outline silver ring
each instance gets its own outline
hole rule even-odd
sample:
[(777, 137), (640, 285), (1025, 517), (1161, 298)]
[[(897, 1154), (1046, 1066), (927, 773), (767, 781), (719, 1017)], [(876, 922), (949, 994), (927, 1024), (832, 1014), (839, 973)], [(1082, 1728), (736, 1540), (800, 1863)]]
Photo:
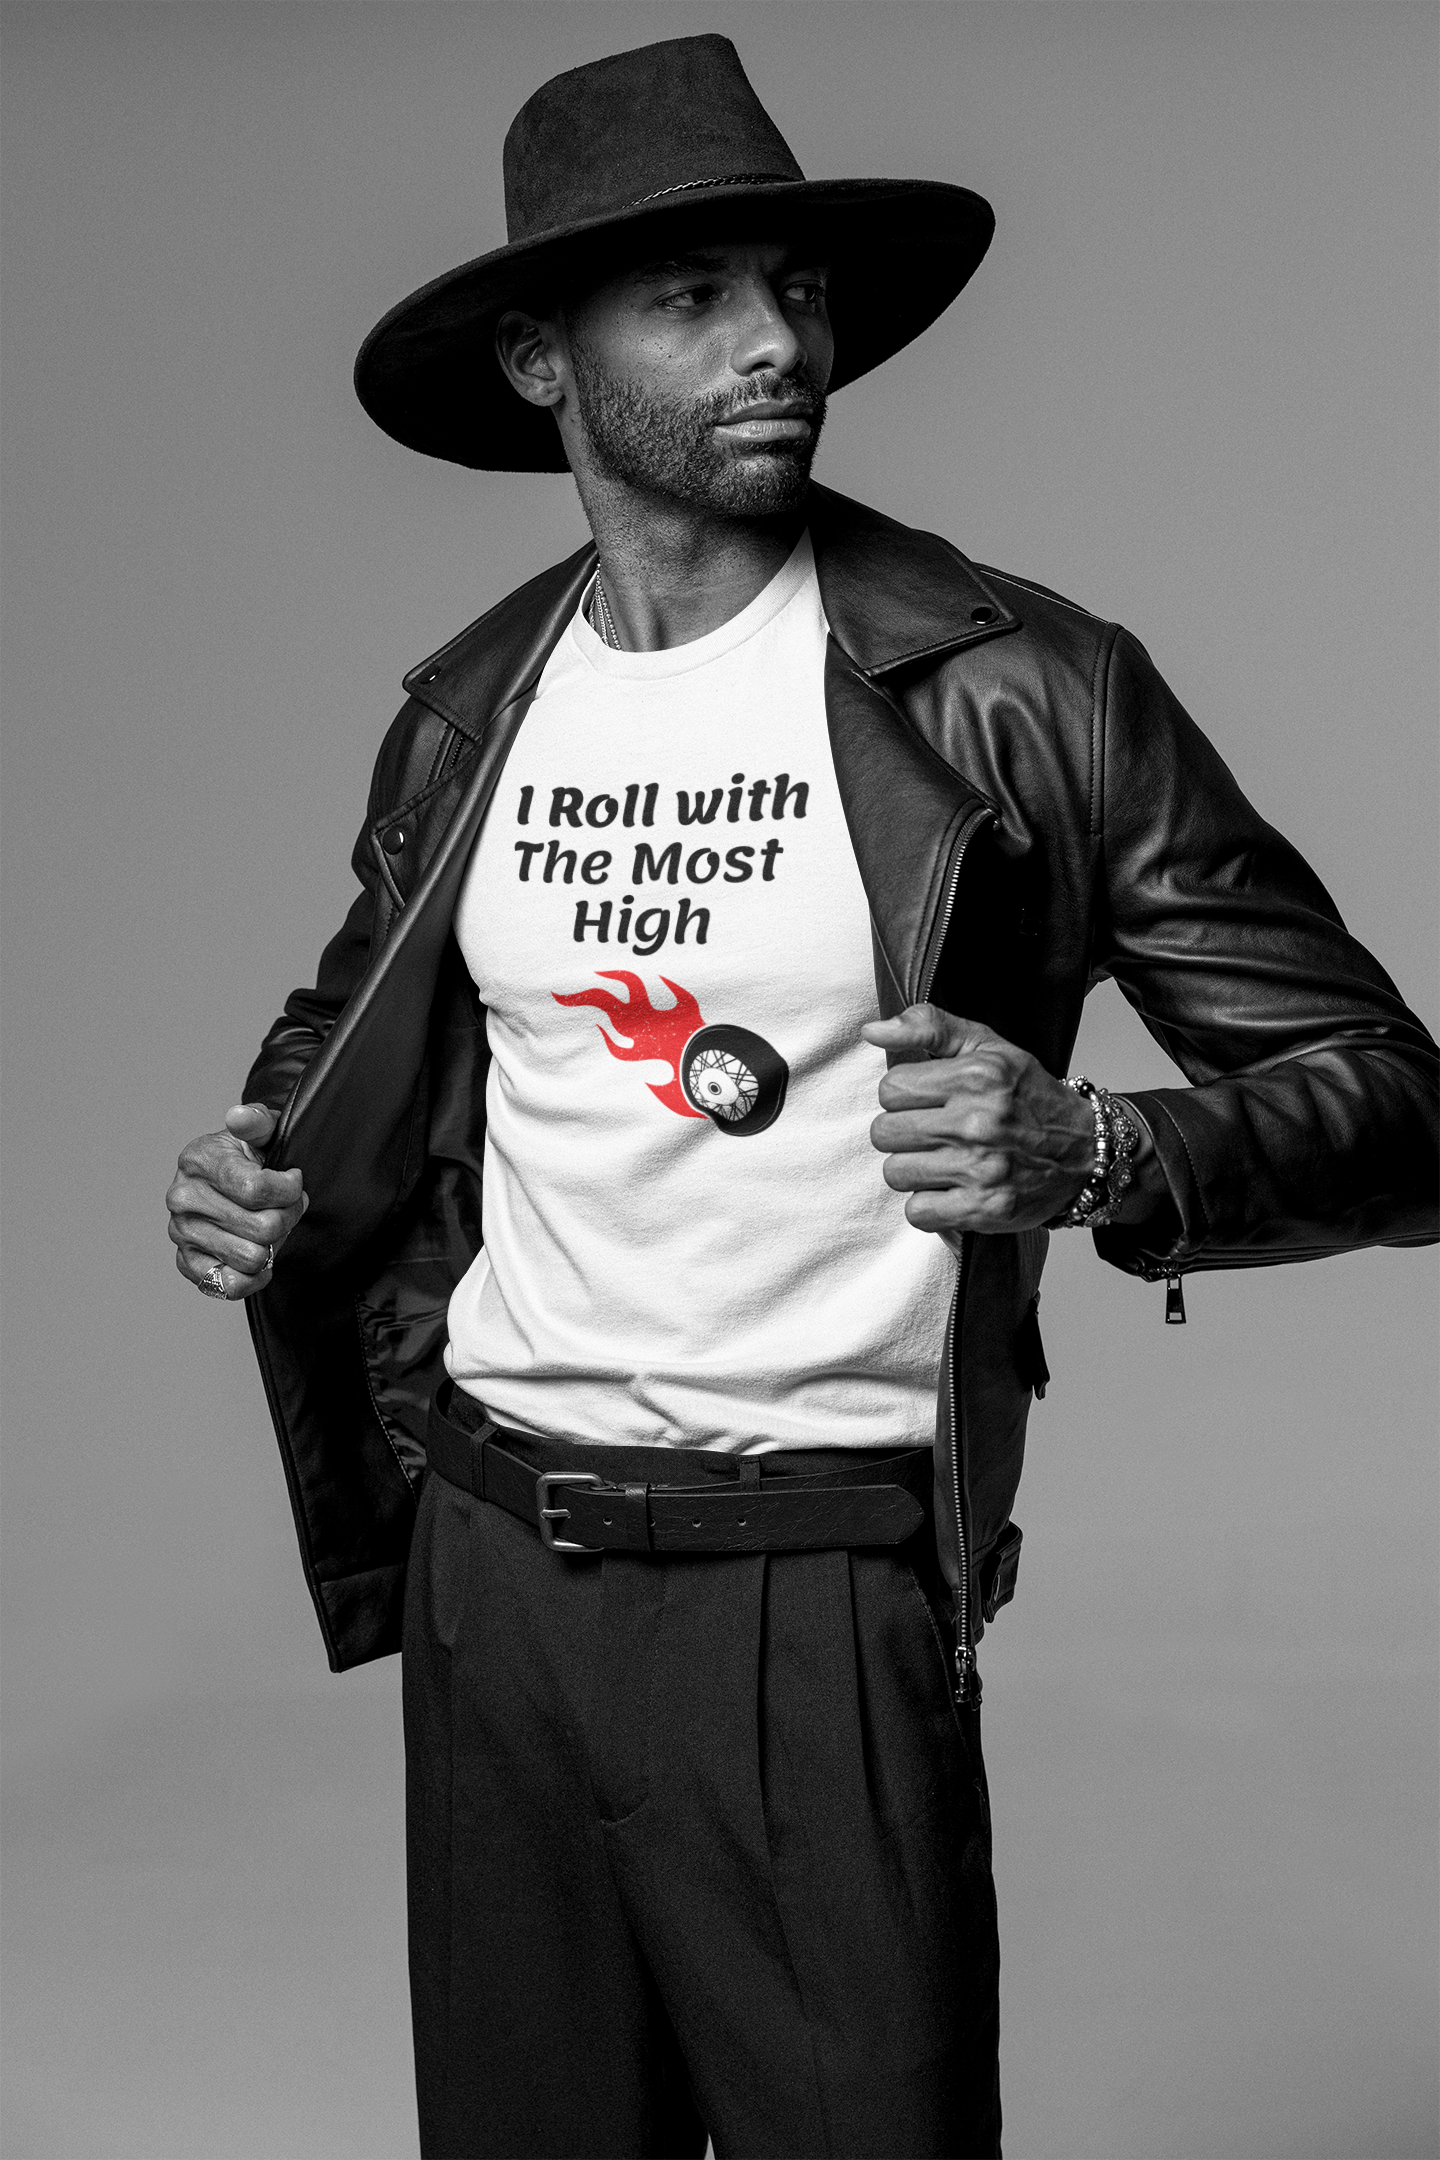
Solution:
[(272, 1243), (267, 1246), (267, 1256), (265, 1266), (265, 1272), (273, 1271), (275, 1254), (275, 1245)]
[(228, 1302), (228, 1295), (224, 1286), (223, 1271), (221, 1264), (216, 1262), (199, 1281), (197, 1286), (206, 1296), (223, 1300)]

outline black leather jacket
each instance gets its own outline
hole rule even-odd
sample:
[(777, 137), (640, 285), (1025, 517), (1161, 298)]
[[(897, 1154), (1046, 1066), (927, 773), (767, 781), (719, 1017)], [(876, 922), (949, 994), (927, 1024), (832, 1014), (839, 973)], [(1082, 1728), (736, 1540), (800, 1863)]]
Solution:
[[(1315, 1257), (1360, 1245), (1425, 1243), (1436, 1235), (1436, 1047), (1291, 845), (1258, 817), (1132, 637), (1043, 589), (970, 563), (947, 543), (815, 488), (810, 522), (830, 636), (824, 690), (836, 772), (873, 918), (878, 1003), (886, 1015), (924, 997), (989, 1024), (1064, 1074), (1089, 985), (1110, 974), (1192, 1085), (1133, 1096), (1152, 1130), (1171, 1199), (1149, 1221), (1096, 1234), (1103, 1258), (1145, 1277)], [(486, 1023), (450, 928), (458, 888), (489, 797), (542, 670), (594, 565), (589, 547), (510, 595), (405, 679), (408, 697), (381, 750), (353, 863), (363, 890), (322, 958), (316, 987), (292, 995), (246, 1083), (246, 1096), (284, 1112), (267, 1160), (302, 1167), (311, 1204), (249, 1312), (321, 1628), (336, 1670), (396, 1649), (406, 1556), (423, 1467), (426, 1405), (442, 1373), (448, 1295), (481, 1243)], [(965, 1238), (941, 1372), (936, 1451), (937, 1540), (957, 1609), (963, 1681), (982, 1622), (1010, 1592), (1019, 1537), (1010, 1522), (1032, 1389), (1044, 1372), (1034, 1315), (1047, 1238), (1037, 1232)]]

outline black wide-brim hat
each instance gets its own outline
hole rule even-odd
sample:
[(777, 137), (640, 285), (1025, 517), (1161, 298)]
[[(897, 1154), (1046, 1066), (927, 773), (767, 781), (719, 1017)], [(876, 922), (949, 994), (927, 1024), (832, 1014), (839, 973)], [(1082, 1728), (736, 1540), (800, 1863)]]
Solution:
[(504, 171), (508, 243), (433, 280), (393, 308), (366, 338), (356, 362), (355, 385), (364, 409), (388, 434), (412, 449), (472, 468), (556, 472), (568, 469), (553, 413), (528, 405), (507, 381), (493, 352), (496, 323), (508, 308), (543, 305), (631, 264), (704, 240), (803, 237), (829, 264), (828, 306), (836, 343), (831, 391), (865, 374), (914, 339), (961, 291), (985, 254), (995, 226), (990, 204), (967, 189), (943, 182), (870, 179), (808, 180), (755, 94), (728, 38), (706, 35), (656, 43), (576, 68), (547, 82), (525, 103), (505, 138)]

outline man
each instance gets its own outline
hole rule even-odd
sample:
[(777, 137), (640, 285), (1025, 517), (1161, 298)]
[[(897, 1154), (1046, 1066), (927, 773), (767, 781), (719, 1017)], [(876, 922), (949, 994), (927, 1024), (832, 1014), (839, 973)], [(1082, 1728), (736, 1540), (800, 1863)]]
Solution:
[[(188, 1146), (169, 1196), (180, 1271), (212, 1296), (247, 1299), (322, 1629), (337, 1669), (404, 1645), (415, 2056), (425, 2154), (700, 2154), (935, 2154), (998, 2154), (997, 1958), (974, 1648), (1016, 1579), (1015, 1498), (1029, 1397), (1046, 1380), (1035, 1306), (1049, 1228), (1089, 1226), (1106, 1260), (1179, 1289), (1183, 1273), (1434, 1237), (1435, 1047), (1290, 847), (1255, 815), (1129, 635), (809, 483), (827, 394), (905, 344), (959, 293), (990, 242), (988, 206), (937, 183), (806, 182), (723, 39), (703, 36), (612, 57), (543, 86), (506, 139), (509, 244), (402, 302), (361, 349), (361, 402), (400, 441), (474, 467), (573, 471), (596, 544), (510, 596), (415, 671), (380, 757), (354, 864), (363, 890), (309, 990), (293, 994), (222, 1132)], [(1123, 1097), (1064, 1075), (1088, 985), (1112, 973), (1192, 1084)]]

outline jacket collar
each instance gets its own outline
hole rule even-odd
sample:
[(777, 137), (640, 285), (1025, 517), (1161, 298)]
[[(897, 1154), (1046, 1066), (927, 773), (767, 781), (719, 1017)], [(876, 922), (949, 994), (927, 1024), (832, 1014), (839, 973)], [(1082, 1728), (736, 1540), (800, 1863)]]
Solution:
[(534, 689), (550, 655), (572, 617), (596, 563), (594, 543), (589, 544), (513, 592), (404, 676), (404, 690), (471, 738), (479, 740), (497, 713)]
[[(824, 608), (835, 640), (861, 673), (873, 676), (1006, 634), (1019, 626), (1019, 620), (961, 552), (936, 535), (910, 528), (821, 486), (811, 486), (809, 520)], [(532, 688), (572, 614), (596, 563), (593, 542), (518, 589), (405, 676), (405, 690), (470, 736), (478, 739), (499, 707)]]
[(1020, 621), (959, 551), (936, 535), (905, 526), (823, 487), (811, 486), (810, 525), (822, 598), (833, 637), (860, 671), (872, 676), (1003, 635), (1018, 628)]

